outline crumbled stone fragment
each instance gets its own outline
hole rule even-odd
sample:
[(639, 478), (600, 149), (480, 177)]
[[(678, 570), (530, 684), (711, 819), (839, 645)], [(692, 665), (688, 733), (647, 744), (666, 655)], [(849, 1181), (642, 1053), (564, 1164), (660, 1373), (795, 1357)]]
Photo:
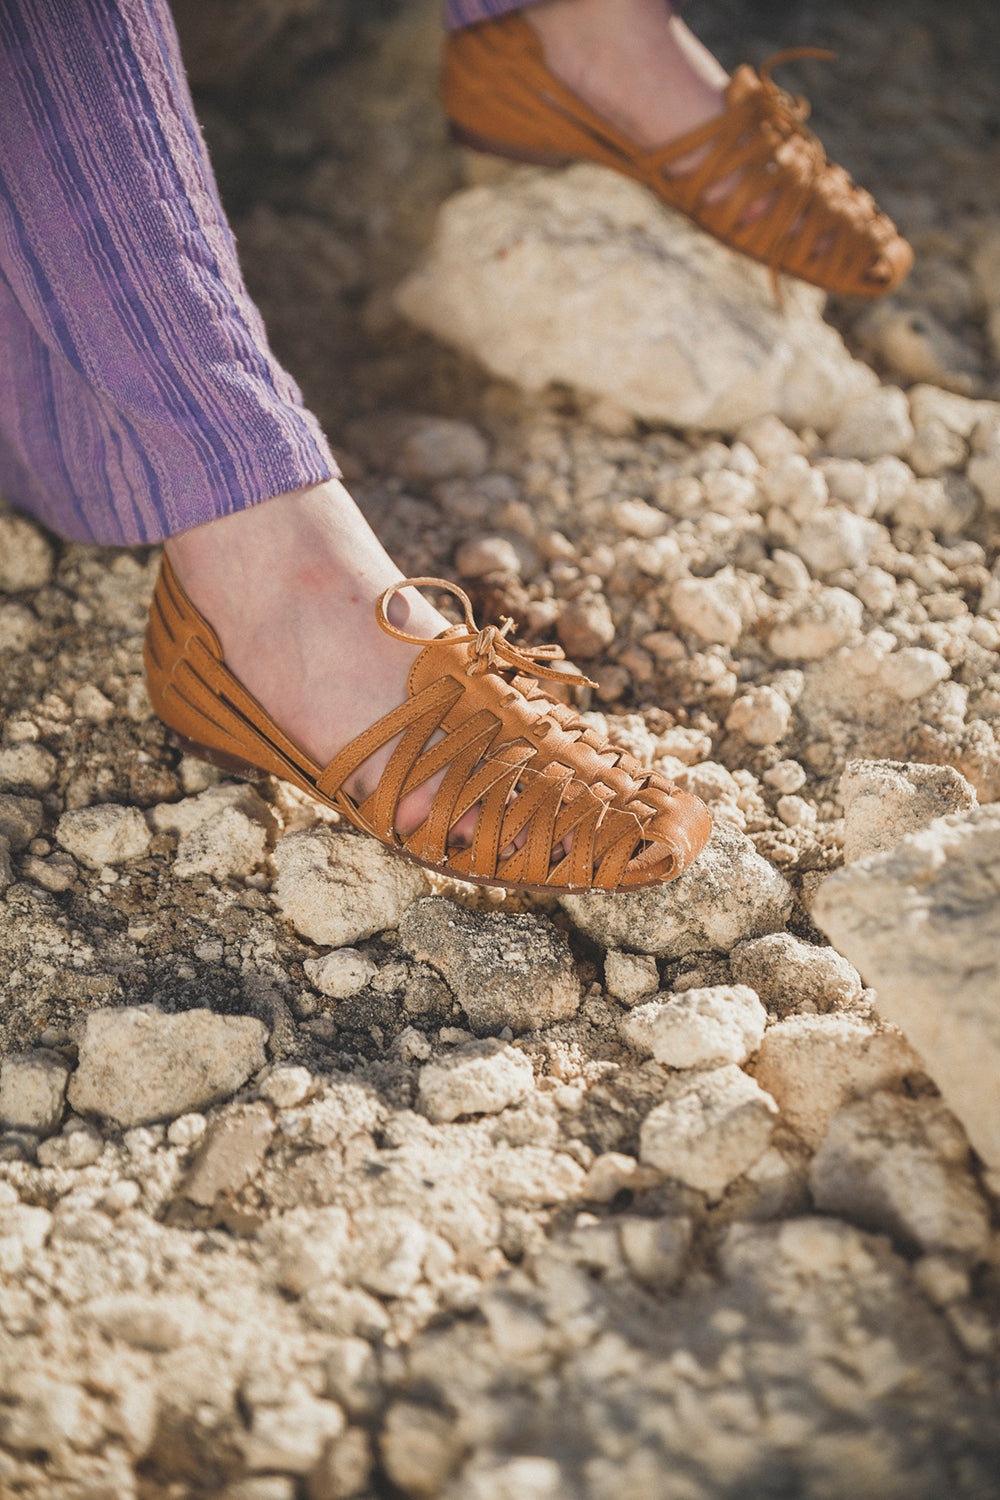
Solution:
[(758, 854), (750, 840), (729, 823), (718, 821), (703, 852), (686, 873), (676, 881), (644, 890), (606, 894), (597, 892), (561, 897), (560, 903), (575, 925), (604, 948), (629, 948), (649, 954), (679, 955), (706, 950), (728, 952), (739, 940), (783, 927), (792, 906), (792, 890), (783, 876)]
[(495, 1034), (508, 1025), (517, 1034), (575, 1014), (580, 1004), (581, 989), (566, 939), (547, 918), (502, 912), (472, 912), (436, 896), (411, 906), (400, 926), (400, 938), (407, 952), (419, 961), (429, 963), (440, 972), (478, 1035)]
[(12, 851), (18, 852), (26, 848), (41, 830), (43, 819), (43, 807), (41, 801), (35, 798), (0, 792), (0, 837), (6, 838)]
[(729, 1183), (744, 1173), (767, 1150), (777, 1119), (777, 1106), (750, 1076), (732, 1064), (705, 1071), (687, 1072), (668, 1079), (662, 1102), (647, 1114), (640, 1131), (640, 1159), (658, 1168), (663, 1174), (700, 1191), (715, 1200), (721, 1197)]
[(0, 1124), (9, 1128), (30, 1130), (46, 1137), (58, 1128), (64, 1107), (66, 1084), (71, 1070), (61, 1054), (38, 1048), (30, 1053), (10, 1055), (0, 1065)]
[(464, 1115), (495, 1114), (525, 1098), (533, 1086), (533, 1070), (529, 1059), (509, 1046), (489, 1038), (461, 1046), (439, 1062), (428, 1063), (420, 1071), (418, 1090), (418, 1107), (434, 1124), (450, 1121)]
[(872, 460), (884, 455), (898, 455), (906, 452), (913, 440), (914, 430), (906, 394), (895, 386), (881, 386), (847, 401), (833, 429), (827, 434), (826, 445), (834, 456)]
[(924, 1060), (925, 1066), (988, 1168), (1000, 1168), (1000, 1018), (994, 998), (1000, 981), (1000, 905), (996, 898), (996, 871), (1000, 864), (1000, 808), (989, 806), (937, 819), (929, 827), (906, 838), (889, 852), (869, 857), (829, 876), (815, 896), (811, 913), (818, 926), (856, 963), (866, 982), (874, 987), (879, 1014), (899, 1026)]
[(203, 1008), (170, 1015), (151, 1007), (94, 1010), (84, 1020), (79, 1045), (79, 1065), (70, 1082), (68, 1096), (74, 1110), (100, 1115), (126, 1127), (197, 1111), (234, 1093), (265, 1062), (264, 1043), (267, 1028), (254, 1017), (219, 1016)]
[(769, 686), (764, 685), (753, 688), (747, 693), (736, 699), (726, 718), (726, 727), (730, 732), (739, 733), (750, 745), (764, 745), (775, 744), (787, 734), (791, 723), (792, 709), (786, 699)]
[(878, 760), (868, 761), (848, 761), (840, 779), (839, 792), (845, 813), (844, 834), (844, 858), (848, 863), (892, 848), (907, 835), (927, 826), (940, 816), (970, 810), (978, 805), (975, 790), (954, 767)]
[(0, 787), (27, 788), (36, 792), (48, 791), (55, 780), (58, 768), (56, 758), (43, 746), (29, 741), (0, 747)]
[(220, 1193), (236, 1193), (258, 1173), (276, 1128), (270, 1112), (262, 1102), (231, 1107), (213, 1121), (180, 1189), (183, 1196), (198, 1204), (210, 1206)]
[(743, 984), (750, 985), (771, 1012), (781, 1017), (796, 1011), (824, 1012), (840, 1008), (857, 999), (862, 991), (861, 979), (852, 965), (830, 946), (806, 943), (787, 932), (769, 934), (740, 944), (732, 950), (730, 960), (733, 975)]
[(247, 877), (262, 864), (266, 854), (267, 838), (265, 828), (237, 808), (228, 807), (207, 818), (180, 837), (173, 867), (175, 875), (182, 879), (203, 873), (220, 880)]
[(744, 985), (691, 989), (638, 1006), (621, 1023), (622, 1035), (641, 1052), (651, 1052), (656, 1061), (677, 1069), (715, 1067), (728, 1063), (743, 1064), (758, 1047), (764, 1032), (767, 1015), (755, 992)]
[(633, 1005), (656, 991), (659, 985), (659, 975), (655, 958), (642, 954), (635, 954), (612, 948), (606, 952), (604, 962), (605, 987), (610, 995), (627, 1005)]
[(977, 1259), (984, 1254), (990, 1238), (990, 1214), (970, 1169), (968, 1143), (957, 1121), (943, 1105), (931, 1099), (916, 1100), (884, 1092), (844, 1106), (833, 1119), (810, 1168), (810, 1185), (816, 1205), (866, 1227), (889, 1232), (906, 1245), (927, 1252), (953, 1251)]
[(351, 947), (336, 949), (318, 958), (304, 960), (303, 968), (310, 981), (320, 993), (336, 999), (348, 998), (363, 989), (378, 972), (377, 965), (366, 955)]
[(98, 804), (64, 813), (57, 824), (55, 836), (62, 847), (92, 869), (98, 870), (106, 866), (116, 866), (141, 858), (148, 850), (152, 835), (139, 809), (112, 804)]
[(812, 1149), (819, 1146), (835, 1113), (846, 1103), (882, 1090), (902, 1090), (907, 1079), (923, 1075), (923, 1062), (899, 1031), (843, 1015), (793, 1015), (768, 1028), (762, 1040), (755, 1070), (758, 1083), (775, 1099), (782, 1116)]
[(337, 949), (398, 925), (408, 907), (430, 889), (423, 870), (382, 847), (376, 840), (334, 830), (321, 829), (287, 834), (278, 840), (272, 857), (278, 874), (270, 895), (282, 916), (288, 919), (300, 934), (314, 942)]
[(274, 1068), (260, 1085), (260, 1095), (280, 1109), (293, 1108), (304, 1100), (310, 1092), (314, 1082), (312, 1073), (306, 1067), (283, 1064)]
[(10, 593), (26, 590), (40, 589), (50, 581), (53, 568), (53, 554), (51, 545), (38, 527), (25, 517), (0, 512), (0, 593)]

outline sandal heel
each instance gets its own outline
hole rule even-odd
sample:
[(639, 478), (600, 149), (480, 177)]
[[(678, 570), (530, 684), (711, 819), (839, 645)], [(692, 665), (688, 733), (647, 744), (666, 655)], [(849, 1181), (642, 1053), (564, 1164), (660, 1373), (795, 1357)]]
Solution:
[(204, 745), (190, 739), (176, 731), (171, 731), (168, 737), (171, 743), (184, 754), (204, 761), (230, 773), (252, 782), (260, 782), (267, 779), (268, 773), (259, 767), (237, 757)]

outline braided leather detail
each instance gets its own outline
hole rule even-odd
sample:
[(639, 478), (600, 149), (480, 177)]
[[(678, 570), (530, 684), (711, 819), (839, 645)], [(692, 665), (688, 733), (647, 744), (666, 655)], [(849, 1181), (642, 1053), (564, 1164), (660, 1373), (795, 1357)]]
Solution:
[(892, 290), (911, 268), (912, 251), (890, 220), (840, 166), (828, 162), (821, 143), (806, 126), (809, 103), (780, 89), (769, 76), (772, 66), (799, 56), (830, 56), (818, 49), (798, 48), (778, 54), (755, 72), (748, 64), (738, 68), (728, 84), (725, 112), (665, 147), (649, 150), (638, 146), (557, 79), (548, 69), (537, 34), (515, 13), (455, 32), (446, 41), (442, 81), (442, 104), (458, 138), (475, 147), (547, 166), (583, 159), (598, 162), (634, 178), (719, 240), (777, 271), (788, 272), (835, 293), (872, 298)]
[[(529, 672), (564, 680), (560, 648), (519, 648), (509, 640), (510, 622), (492, 633), (476, 627), (466, 595), (441, 580), (417, 580), (456, 592), (466, 606), (468, 628), (454, 627), (423, 647), (410, 670), (408, 700), (376, 722), (321, 768), (288, 739), (225, 666), (217, 637), (184, 594), (164, 557), (151, 608), (145, 651), (149, 691), (156, 713), (203, 752), (283, 777), (340, 811), (355, 825), (424, 865), (469, 881), (557, 891), (632, 888), (674, 878), (697, 856), (711, 832), (711, 820), (701, 800), (680, 790), (593, 731), (571, 709), (550, 699)], [(429, 814), (413, 834), (403, 839), (394, 828), (399, 803), (408, 793), (440, 774)], [(375, 790), (357, 801), (344, 786), (375, 751), (397, 740)], [(476, 823), (469, 848), (449, 848), (450, 829), (473, 809)], [(391, 589), (381, 599), (378, 618), (394, 636), (385, 610)]]

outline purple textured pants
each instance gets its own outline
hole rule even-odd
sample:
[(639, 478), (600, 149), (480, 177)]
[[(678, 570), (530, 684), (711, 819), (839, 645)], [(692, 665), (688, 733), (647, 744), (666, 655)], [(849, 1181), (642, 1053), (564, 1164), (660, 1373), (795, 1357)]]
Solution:
[[(167, 0), (3, 0), (0, 4), (0, 492), (65, 538), (103, 543), (147, 543), (339, 472), (328, 445), (292, 380), (271, 354), (259, 313), (248, 296), (190, 98)], [(533, 0), (447, 0), (445, 20), (451, 28), (478, 22)]]
[(338, 472), (327, 444), (293, 381), (271, 355), (259, 313), (248, 296), (196, 121), (166, 0), (4, 0), (0, 7), (0, 491), (65, 538), (106, 543), (149, 542)]

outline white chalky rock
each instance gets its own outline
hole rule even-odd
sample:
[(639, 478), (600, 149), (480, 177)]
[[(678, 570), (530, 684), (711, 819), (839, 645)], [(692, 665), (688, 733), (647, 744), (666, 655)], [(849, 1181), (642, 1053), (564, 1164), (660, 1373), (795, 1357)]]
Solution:
[(713, 644), (736, 645), (744, 628), (741, 608), (746, 606), (745, 590), (732, 572), (727, 570), (710, 578), (683, 578), (674, 583), (670, 592), (670, 605), (678, 628), (696, 635), (700, 640)]
[(923, 696), (939, 683), (951, 676), (951, 667), (945, 658), (936, 651), (919, 647), (903, 647), (898, 651), (884, 658), (878, 673), (880, 683), (892, 694), (903, 701), (908, 702)]
[(843, 508), (829, 508), (802, 525), (792, 546), (809, 568), (814, 577), (821, 578), (846, 569), (856, 570), (865, 566), (876, 544), (885, 533), (878, 523)]
[(863, 990), (860, 976), (850, 963), (832, 947), (809, 944), (786, 932), (776, 932), (738, 944), (730, 955), (731, 972), (736, 980), (753, 988), (769, 1010), (781, 1016), (797, 1010), (824, 1012), (837, 1009), (857, 999)]
[(388, 1297), (406, 1297), (421, 1279), (424, 1259), (429, 1247), (429, 1232), (415, 1217), (397, 1209), (372, 1208), (359, 1211), (352, 1218), (352, 1239), (346, 1261), (347, 1279), (355, 1281), (373, 1294)]
[(253, 1411), (248, 1430), (242, 1438), (243, 1459), (250, 1472), (275, 1471), (287, 1474), (307, 1474), (315, 1467), (328, 1443), (340, 1437), (346, 1429), (346, 1417), (335, 1403), (313, 1396), (301, 1382), (292, 1382), (280, 1404), (257, 1406)]
[(605, 987), (610, 995), (627, 1005), (633, 1005), (645, 997), (654, 993), (659, 988), (659, 975), (655, 958), (648, 955), (635, 954), (611, 948), (605, 955), (604, 966)]
[(511, 542), (502, 537), (481, 537), (462, 544), (457, 550), (455, 556), (455, 567), (459, 577), (474, 579), (496, 572), (516, 575), (520, 573), (521, 565), (518, 552)]
[(792, 606), (773, 628), (768, 638), (768, 645), (772, 653), (780, 659), (789, 661), (821, 659), (857, 634), (862, 624), (863, 608), (861, 601), (845, 590), (833, 587), (821, 587), (809, 594), (803, 601)]
[(588, 593), (562, 602), (556, 622), (556, 628), (559, 640), (570, 660), (591, 658), (599, 654), (614, 640), (616, 632), (609, 604), (602, 594)]
[(25, 517), (5, 513), (0, 515), (0, 594), (41, 588), (49, 582), (53, 567), (52, 547), (41, 531)]
[(702, 854), (682, 877), (672, 883), (635, 891), (610, 894), (598, 892), (562, 897), (560, 903), (576, 926), (604, 948), (627, 946), (639, 952), (677, 956), (708, 950), (729, 952), (738, 941), (782, 928), (792, 908), (792, 890), (784, 876), (758, 854), (750, 840), (729, 823), (718, 822)]
[(418, 1089), (418, 1108), (434, 1123), (450, 1122), (464, 1115), (495, 1114), (526, 1097), (533, 1087), (533, 1069), (529, 1059), (509, 1046), (489, 1038), (462, 1046), (440, 1061), (428, 1063), (420, 1071)]
[(919, 833), (908, 836), (890, 852), (868, 858), (831, 875), (818, 890), (811, 912), (813, 919), (875, 989), (880, 1015), (898, 1025), (919, 1053), (950, 1109), (962, 1121), (970, 1141), (989, 1168), (1000, 1170), (1000, 1012), (996, 1000), (1000, 979), (1000, 903), (997, 899), (996, 872), (1000, 865), (1000, 807), (991, 806), (941, 818)]
[(462, 1456), (465, 1444), (454, 1419), (431, 1407), (398, 1399), (389, 1409), (379, 1436), (379, 1446), (383, 1465), (390, 1480), (406, 1494), (422, 1500), (439, 1494), (443, 1484)]
[(51, 1228), (53, 1220), (52, 1213), (42, 1207), (15, 1202), (11, 1204), (0, 1204), (0, 1275), (12, 1277), (17, 1275), (29, 1255), (43, 1246)]
[(990, 1239), (990, 1213), (969, 1166), (968, 1142), (957, 1121), (937, 1099), (917, 1099), (883, 1092), (844, 1106), (833, 1118), (810, 1168), (810, 1188), (818, 1208), (842, 1215), (862, 1226), (890, 1232), (906, 1244), (926, 1252), (952, 1251), (978, 1259), (984, 1255)]
[(59, 766), (54, 755), (43, 746), (33, 742), (24, 742), (0, 748), (0, 787), (26, 787), (35, 792), (43, 792), (52, 787)]
[(896, 387), (887, 386), (866, 392), (847, 401), (826, 440), (829, 451), (836, 456), (871, 461), (883, 455), (899, 455), (906, 452), (913, 440), (914, 430), (906, 394)]
[(768, 1016), (755, 992), (745, 985), (693, 988), (637, 1007), (621, 1023), (621, 1033), (638, 1051), (651, 1053), (657, 1062), (678, 1069), (717, 1067), (727, 1063), (743, 1064), (760, 1045)]
[(469, 351), (493, 372), (534, 392), (555, 381), (606, 397), (643, 419), (729, 432), (762, 413), (775, 413), (794, 427), (828, 425), (849, 398), (877, 387), (871, 371), (849, 357), (838, 335), (822, 319), (823, 296), (799, 281), (785, 281), (781, 307), (775, 302), (766, 270), (720, 245), (629, 180), (602, 167), (580, 163), (557, 175), (526, 169), (451, 197), (440, 212), (434, 241), (423, 263), (396, 292), (397, 305), (406, 317), (446, 341)]
[(658, 1168), (664, 1175), (698, 1190), (715, 1200), (721, 1197), (729, 1184), (754, 1164), (768, 1147), (778, 1117), (774, 1101), (738, 1066), (728, 1066), (678, 1075), (668, 1080), (663, 1101), (646, 1116), (640, 1131), (640, 1159)]
[(280, 1109), (293, 1108), (304, 1100), (312, 1090), (314, 1081), (312, 1073), (307, 1067), (284, 1064), (274, 1068), (260, 1086), (260, 1095)]
[(270, 807), (248, 782), (224, 782), (212, 786), (196, 795), (186, 797), (174, 802), (166, 802), (155, 805), (148, 814), (150, 824), (157, 833), (169, 832), (182, 839), (207, 821), (211, 821), (225, 811), (236, 809), (269, 833), (277, 829), (276, 819)]
[(735, 700), (726, 718), (725, 727), (731, 732), (740, 734), (749, 744), (761, 746), (775, 744), (786, 735), (790, 727), (792, 715), (791, 706), (783, 696), (767, 685), (752, 688)]
[(542, 1456), (522, 1456), (506, 1459), (497, 1459), (487, 1455), (472, 1460), (445, 1492), (443, 1500), (564, 1500), (568, 1492), (563, 1470), (555, 1459)]
[(302, 936), (320, 944), (338, 948), (397, 926), (408, 907), (430, 889), (426, 876), (418, 867), (387, 850), (375, 840), (333, 830), (310, 831), (288, 834), (277, 841), (273, 857), (278, 876), (270, 894), (279, 911)]
[(878, 1028), (861, 1020), (842, 1015), (796, 1015), (770, 1026), (763, 1037), (755, 1070), (757, 1081), (775, 1100), (783, 1118), (813, 1150), (819, 1146), (835, 1113), (846, 1103), (881, 1090), (902, 1088), (905, 1080), (923, 1073), (923, 1062), (895, 1028)]
[(400, 941), (412, 957), (437, 969), (464, 1010), (473, 1029), (479, 1035), (493, 1033), (508, 1025), (518, 1034), (575, 1014), (580, 1004), (581, 988), (566, 938), (547, 918), (502, 912), (469, 911), (442, 898), (432, 898), (413, 905), (400, 925)]
[(72, 855), (93, 869), (124, 864), (142, 857), (148, 849), (153, 836), (139, 809), (111, 804), (99, 804), (63, 813), (57, 825), (55, 835), (58, 843)]
[(40, 800), (30, 797), (21, 797), (6, 793), (0, 793), (0, 836), (8, 841), (9, 847), (15, 851), (23, 850), (40, 831), (43, 821), (43, 806)]
[(174, 874), (180, 878), (188, 878), (197, 874), (206, 874), (218, 880), (247, 877), (264, 862), (267, 846), (267, 835), (264, 827), (234, 806), (220, 810), (180, 837), (173, 865)]
[(0, 1066), (0, 1125), (16, 1129), (27, 1129), (45, 1137), (58, 1128), (64, 1107), (66, 1086), (70, 1071), (69, 1064), (57, 1053), (39, 1049), (28, 1053), (8, 1056)]
[(79, 1044), (79, 1065), (68, 1086), (69, 1103), (80, 1113), (100, 1115), (126, 1127), (166, 1119), (203, 1108), (234, 1093), (265, 1061), (266, 1027), (256, 1018), (220, 1016), (202, 1008), (172, 1015), (145, 1007), (95, 1010), (85, 1017)]
[(489, 443), (482, 433), (469, 423), (459, 419), (436, 416), (412, 418), (395, 456), (394, 467), (403, 477), (416, 481), (433, 482), (455, 477), (473, 477), (483, 473), (489, 462)]
[(975, 790), (957, 770), (950, 766), (877, 760), (848, 762), (839, 782), (839, 795), (844, 808), (844, 859), (848, 863), (892, 848), (906, 836), (926, 827), (936, 819), (951, 813), (968, 811), (978, 806)]
[(310, 981), (320, 993), (336, 999), (349, 998), (363, 989), (378, 971), (377, 966), (372, 960), (352, 947), (336, 949), (322, 957), (304, 960), (303, 968)]
[(973, 451), (966, 468), (967, 477), (979, 494), (987, 510), (992, 513), (1000, 512), (1000, 412), (985, 417), (977, 423), (972, 434), (972, 445)]

